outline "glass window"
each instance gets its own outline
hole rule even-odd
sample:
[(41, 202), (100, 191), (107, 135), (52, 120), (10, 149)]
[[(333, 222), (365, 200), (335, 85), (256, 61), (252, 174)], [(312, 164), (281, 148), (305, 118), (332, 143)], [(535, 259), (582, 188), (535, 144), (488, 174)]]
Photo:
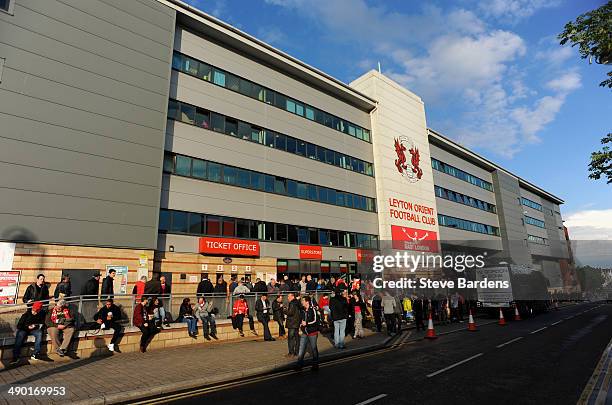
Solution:
[(274, 99), (274, 105), (280, 108), (285, 109), (286, 109), (287, 105), (287, 99), (285, 96), (278, 93), (276, 93)]
[(286, 179), (281, 177), (276, 176), (275, 179), (274, 192), (280, 194), (286, 194)]
[(238, 136), (242, 139), (250, 140), (251, 138), (251, 126), (245, 122), (239, 121), (238, 124)]
[(304, 116), (304, 106), (301, 104), (296, 102), (295, 108), (295, 112), (297, 115)]
[(313, 112), (315, 112), (315, 121), (321, 124), (325, 125), (325, 114), (320, 110), (317, 109)]
[(338, 246), (338, 231), (332, 230), (330, 230), (328, 234), (329, 236), (329, 244), (332, 246)]
[(241, 169), (237, 169), (238, 173), (237, 174), (237, 185), (241, 187), (249, 188), (250, 186), (250, 176), (251, 172), (247, 170)]
[(356, 130), (354, 126), (349, 124), (347, 127), (348, 127), (348, 134), (351, 136), (356, 137)]
[(325, 162), (329, 164), (334, 164), (334, 151), (327, 149), (325, 149)]
[(260, 86), (252, 82), (251, 87), (251, 97), (252, 97), (259, 100), (260, 101), (265, 101), (265, 90)]
[(363, 129), (360, 127), (356, 127), (356, 135), (358, 139), (363, 139)]
[(194, 159), (192, 162), (192, 176), (196, 178), (202, 179), (206, 179), (206, 172), (207, 168), (206, 165), (206, 161), (205, 161), (198, 159)]
[(174, 167), (174, 156), (170, 154), (166, 154), (164, 157), (164, 164), (163, 171), (169, 173), (173, 173)]
[(173, 55), (172, 64), (172, 68), (176, 70), (181, 70), (182, 62), (182, 55), (176, 52), (174, 52)]
[(372, 141), (371, 140), (370, 133), (370, 131), (366, 129), (363, 129), (363, 139), (368, 142)]
[(181, 104), (181, 109), (180, 120), (187, 123), (193, 124), (195, 121), (195, 107), (188, 104), (182, 103)]
[(349, 208), (353, 208), (353, 195), (349, 193), (344, 193), (345, 199), (345, 203), (344, 205)]
[(286, 110), (293, 113), (296, 113), (296, 105), (294, 101), (295, 100), (287, 99), (286, 100)]
[(175, 174), (185, 176), (190, 176), (191, 174), (191, 159), (187, 157), (178, 155), (176, 158), (176, 169)]
[(200, 62), (198, 71), (197, 76), (201, 79), (208, 81), (210, 81), (212, 68), (208, 65), (204, 63)]
[(198, 234), (198, 235), (203, 233), (203, 215), (196, 213), (190, 213), (189, 216), (189, 233), (194, 234)]
[(218, 217), (206, 215), (206, 233), (207, 235), (218, 236), (221, 234), (221, 219)]
[(180, 107), (179, 103), (175, 100), (169, 100), (168, 105), (168, 118), (174, 119), (176, 120), (180, 120), (179, 112), (180, 108)]
[(282, 134), (277, 133), (276, 135), (275, 133), (275, 148), (279, 149), (280, 150), (286, 150), (286, 136)]
[(319, 185), (318, 190), (318, 201), (325, 203), (327, 203), (327, 197), (328, 199), (327, 193), (328, 195), (328, 189), (325, 187), (320, 187)]
[(196, 109), (195, 123), (197, 126), (202, 127), (208, 129), (209, 127), (209, 112), (203, 109), (199, 108)]
[(231, 74), (227, 74), (226, 77), (226, 87), (231, 90), (237, 92), (239, 92), (240, 88), (240, 79), (236, 76)]
[(308, 193), (308, 199), (311, 200), (316, 201), (318, 197), (317, 196), (317, 188), (315, 185), (309, 184), (307, 185)]
[(265, 191), (268, 192), (274, 192), (275, 186), (275, 176), (265, 175)]
[(219, 132), (224, 132), (225, 130), (225, 117), (219, 114), (213, 113), (211, 113), (211, 125), (213, 130)]
[(315, 115), (314, 110), (310, 107), (306, 106), (305, 109), (305, 117), (310, 120), (314, 120), (315, 119)]
[(287, 225), (283, 224), (276, 224), (275, 227), (275, 240), (278, 241), (286, 242), (287, 240)]
[(274, 132), (268, 130), (264, 130), (265, 144), (266, 145), (270, 147), (274, 148), (275, 137), (273, 136), (275, 135)]
[(173, 211), (172, 216), (172, 232), (188, 233), (188, 213), (180, 211)]
[(225, 87), (226, 83), (226, 77), (225, 73), (216, 69), (214, 69), (213, 78), (213, 82), (218, 85)]
[(272, 91), (267, 89), (263, 89), (264, 93), (265, 102), (272, 105), (276, 105), (275, 102), (276, 97), (276, 93)]
[(291, 137), (287, 137), (286, 140), (287, 152), (295, 154), (296, 152), (296, 139)]
[(224, 236), (228, 236), (230, 237), (235, 236), (235, 219), (231, 218), (223, 218), (223, 231), (222, 235)]
[(253, 97), (253, 94), (252, 83), (244, 79), (240, 79), (239, 86), (239, 92), (244, 95), (251, 97)]
[(298, 140), (297, 139), (297, 143), (296, 154), (303, 156), (307, 155), (306, 154), (306, 142)]
[(292, 197), (296, 197), (298, 196), (297, 191), (297, 185), (296, 181), (291, 180), (287, 180), (287, 194)]
[[(236, 222), (236, 236), (242, 238), (251, 238), (251, 234), (250, 234), (253, 223), (253, 221), (245, 220), (241, 219), (237, 219)], [(255, 236), (254, 234), (253, 237)]]
[(356, 163), (358, 163), (358, 172), (363, 174), (364, 172), (365, 174), (365, 163), (362, 161), (360, 160)]
[(258, 238), (262, 240), (273, 240), (274, 238), (274, 224), (269, 222), (260, 222), (258, 225)]
[(184, 71), (189, 74), (195, 76), (197, 76), (198, 71), (199, 67), (199, 62), (186, 57), (183, 58), (184, 64)]
[(316, 145), (309, 143), (307, 145), (307, 154), (306, 156), (312, 159), (316, 159)]
[(223, 182), (226, 184), (231, 185), (236, 185), (237, 170), (235, 167), (227, 166), (223, 166)]
[(221, 180), (221, 165), (212, 162), (208, 162), (207, 166), (209, 167), (207, 169), (208, 173), (207, 177), (209, 181), (218, 182), (222, 181)]
[(226, 118), (225, 123), (225, 134), (237, 137), (238, 135), (238, 123), (237, 121), (232, 119)]
[(325, 160), (325, 148), (321, 147), (317, 147), (317, 160), (324, 162)]
[(302, 198), (303, 199), (307, 198), (307, 188), (306, 184), (297, 182), (297, 194), (298, 198)]
[(306, 243), (304, 244), (310, 243), (310, 237), (309, 233), (308, 228), (304, 228), (300, 227), (298, 229), (298, 242), (301, 243)]
[(251, 129), (251, 141), (261, 144), (265, 144), (264, 134), (265, 134), (264, 130), (254, 126), (252, 126)]
[(298, 241), (298, 233), (297, 226), (292, 225), (288, 225), (287, 240), (288, 242), (293, 243), (297, 243)]
[(336, 202), (335, 204), (339, 206), (344, 206), (345, 204), (345, 199), (344, 195), (345, 193), (341, 191), (337, 191), (336, 194)]
[(170, 228), (170, 212), (167, 210), (162, 209), (161, 211), (160, 209), (159, 224), (159, 230), (162, 231), (168, 231)]
[(337, 194), (336, 190), (332, 189), (328, 189), (328, 193), (327, 198), (328, 203), (336, 205), (337, 203)]
[(327, 230), (319, 230), (319, 244), (324, 245), (329, 245), (329, 234)]
[(250, 177), (251, 183), (251, 188), (258, 190), (263, 190), (264, 188), (264, 175), (260, 173), (252, 172)]
[(318, 229), (312, 228), (308, 228), (309, 236), (309, 243), (314, 244), (318, 244)]

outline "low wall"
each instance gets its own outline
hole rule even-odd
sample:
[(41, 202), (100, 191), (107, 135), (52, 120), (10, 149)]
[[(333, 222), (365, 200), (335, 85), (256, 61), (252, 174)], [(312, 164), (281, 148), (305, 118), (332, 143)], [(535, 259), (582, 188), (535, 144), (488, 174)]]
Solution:
[[(146, 350), (156, 350), (173, 347), (199, 344), (206, 345), (224, 344), (236, 341), (263, 339), (263, 326), (255, 320), (255, 326), (258, 336), (253, 335), (249, 329), (248, 323), (246, 319), (243, 328), (245, 336), (240, 338), (239, 332), (233, 329), (230, 320), (219, 320), (217, 324), (217, 334), (218, 340), (211, 339), (210, 341), (204, 339), (202, 332), (202, 326), (198, 324), (198, 333), (197, 340), (188, 336), (186, 323), (173, 323), (170, 328), (164, 329), (155, 335)], [(76, 354), (79, 358), (86, 358), (109, 355), (110, 353), (106, 345), (110, 343), (113, 331), (109, 330), (94, 334), (90, 331), (80, 331), (78, 337), (73, 338), (69, 351)], [(126, 327), (120, 341), (115, 346), (123, 353), (139, 351), (139, 344), (141, 336), (140, 330), (135, 327)], [(7, 339), (4, 345), (0, 347), (0, 369), (5, 369), (12, 358), (13, 341)], [(42, 353), (55, 361), (70, 361), (71, 359), (67, 356), (63, 358), (59, 357), (52, 348), (52, 343), (46, 334), (47, 342), (43, 344)], [(33, 351), (34, 336), (29, 336), (27, 342), (21, 350), (22, 362), (30, 356)], [(269, 326), (274, 337), (278, 332), (278, 323), (270, 321)]]

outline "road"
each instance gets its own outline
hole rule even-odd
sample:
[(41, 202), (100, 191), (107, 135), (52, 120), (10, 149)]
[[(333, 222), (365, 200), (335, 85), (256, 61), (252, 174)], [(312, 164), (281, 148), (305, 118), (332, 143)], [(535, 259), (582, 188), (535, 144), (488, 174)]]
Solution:
[(300, 372), (287, 372), (231, 384), (224, 387), (209, 388), (206, 392), (172, 402), (176, 404), (262, 404), (309, 403), (341, 405), (346, 404), (436, 404), (447, 403), (460, 404), (489, 403), (502, 404), (533, 403), (575, 404), (612, 336), (612, 305), (589, 303), (574, 306), (518, 322), (511, 322), (505, 327), (494, 324), (481, 326), (478, 332), (461, 331), (444, 335), (433, 341), (417, 339), (420, 335), (404, 336), (401, 345), (377, 352), (323, 364), (317, 372), (306, 368)]

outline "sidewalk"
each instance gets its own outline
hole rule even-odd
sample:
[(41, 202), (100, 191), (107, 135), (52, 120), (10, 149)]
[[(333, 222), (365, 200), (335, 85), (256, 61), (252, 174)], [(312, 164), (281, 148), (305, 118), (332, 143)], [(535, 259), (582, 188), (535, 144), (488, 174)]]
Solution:
[[(68, 401), (98, 404), (128, 401), (153, 395), (241, 378), (271, 371), (292, 365), (294, 361), (283, 357), (287, 352), (287, 341), (264, 342), (262, 337), (255, 340), (209, 345), (202, 344), (136, 353), (110, 354), (106, 357), (96, 357), (50, 362), (39, 361), (13, 369), (0, 371), (0, 403), (12, 404), (23, 403), (58, 403)], [(382, 347), (390, 338), (384, 333), (374, 333), (366, 329), (366, 338), (356, 340), (346, 337), (346, 350), (336, 350), (326, 336), (319, 336), (318, 345), (321, 359), (347, 355)], [(8, 393), (10, 386), (53, 387), (66, 387), (66, 396), (13, 396)]]

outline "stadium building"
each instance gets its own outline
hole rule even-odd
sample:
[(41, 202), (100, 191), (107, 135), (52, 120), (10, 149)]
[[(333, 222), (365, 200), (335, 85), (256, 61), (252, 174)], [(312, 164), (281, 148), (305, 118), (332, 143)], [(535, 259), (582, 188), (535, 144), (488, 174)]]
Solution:
[(0, 0), (0, 169), (0, 211), (1, 269), (17, 280), (20, 297), (39, 272), (55, 285), (63, 274), (71, 275), (74, 293), (96, 271), (118, 270), (115, 292), (131, 292), (132, 285), (141, 275), (165, 274), (176, 292), (193, 292), (202, 275), (270, 278), (289, 274), (357, 275), (363, 260), (388, 240), (416, 250), (459, 251), (467, 246), (509, 251), (512, 264), (546, 272), (553, 287), (562, 287), (563, 261), (569, 257), (559, 206), (564, 201), (428, 128), (422, 99), (377, 71), (368, 72), (348, 85), (203, 12), (175, 0), (102, 1)]

